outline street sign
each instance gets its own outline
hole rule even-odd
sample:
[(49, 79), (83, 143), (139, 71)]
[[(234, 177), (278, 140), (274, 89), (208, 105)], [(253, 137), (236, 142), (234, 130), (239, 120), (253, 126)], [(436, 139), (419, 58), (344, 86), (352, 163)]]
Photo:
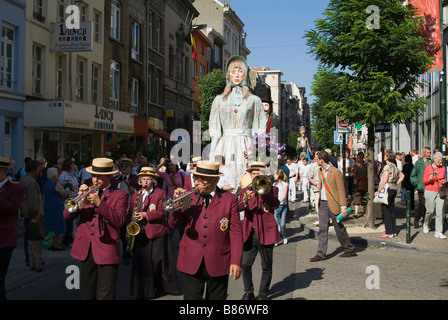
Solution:
[[(334, 131), (334, 144), (338, 145), (342, 145), (343, 143), (343, 139), (344, 133), (339, 133), (336, 131)], [(347, 145), (347, 134), (346, 136), (345, 142)]]
[(349, 119), (343, 119), (337, 116), (336, 117), (336, 131), (339, 133), (351, 133), (351, 127)]
[(375, 132), (390, 132), (391, 130), (391, 123), (382, 123), (376, 126), (375, 127)]

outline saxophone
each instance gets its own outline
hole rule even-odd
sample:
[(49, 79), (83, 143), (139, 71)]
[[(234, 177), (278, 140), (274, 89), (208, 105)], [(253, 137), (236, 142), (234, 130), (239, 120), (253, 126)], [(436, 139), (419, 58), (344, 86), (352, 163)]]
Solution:
[(126, 251), (130, 253), (131, 252), (133, 251), (134, 244), (135, 240), (135, 237), (139, 234), (140, 230), (140, 226), (135, 216), (135, 213), (138, 212), (140, 199), (142, 192), (145, 189), (141, 189), (138, 193), (134, 204), (134, 208), (133, 210), (131, 222), (126, 226), (126, 234), (127, 244)]

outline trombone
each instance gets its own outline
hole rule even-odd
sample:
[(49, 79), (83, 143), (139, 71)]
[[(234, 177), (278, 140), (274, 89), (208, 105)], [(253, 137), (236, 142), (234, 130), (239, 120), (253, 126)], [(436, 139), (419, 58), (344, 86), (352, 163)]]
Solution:
[(97, 192), (97, 188), (96, 184), (95, 184), (91, 186), (85, 191), (80, 195), (77, 196), (77, 197), (65, 200), (64, 204), (64, 208), (71, 213), (74, 213), (84, 205), (84, 200), (87, 195), (94, 189), (96, 193)]
[(186, 192), (185, 192), (178, 197), (174, 199), (167, 197), (162, 200), (162, 204), (164, 208), (167, 212), (171, 212), (180, 210), (185, 209), (183, 210), (188, 209), (191, 205), (191, 203), (194, 199), (190, 197), (190, 193), (191, 194), (198, 191), (198, 187), (196, 187), (191, 190)]
[(264, 175), (259, 175), (253, 178), (251, 186), (253, 191), (260, 195), (264, 195), (268, 193), (270, 191), (271, 187), (271, 181), (270, 181), (268, 176)]

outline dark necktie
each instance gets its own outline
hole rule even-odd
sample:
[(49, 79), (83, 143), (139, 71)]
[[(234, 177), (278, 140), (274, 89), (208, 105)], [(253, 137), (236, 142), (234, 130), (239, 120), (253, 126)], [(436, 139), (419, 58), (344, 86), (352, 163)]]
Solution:
[(207, 208), (209, 204), (212, 197), (210, 194), (204, 194), (206, 195), (202, 195), (203, 200), (206, 208)]

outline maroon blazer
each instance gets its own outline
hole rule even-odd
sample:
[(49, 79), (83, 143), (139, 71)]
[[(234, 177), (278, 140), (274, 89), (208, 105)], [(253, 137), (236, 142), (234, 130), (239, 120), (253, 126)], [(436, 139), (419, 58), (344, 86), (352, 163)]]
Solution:
[[(278, 228), (274, 215), (274, 210), (279, 207), (280, 203), (278, 197), (278, 187), (272, 186), (270, 192), (262, 196), (255, 194), (255, 196), (248, 200), (247, 206), (243, 209), (240, 207), (244, 211), (243, 230), (244, 242), (246, 242), (253, 227), (261, 244), (264, 245), (268, 245), (273, 244), (281, 240), (281, 237), (279, 233)], [(245, 192), (251, 188), (249, 185), (248, 187), (240, 191), (240, 198), (241, 200)], [(263, 210), (263, 203), (266, 203), (270, 209), (268, 213)]]
[[(141, 209), (137, 211), (147, 212), (147, 219), (144, 219), (138, 223), (143, 227), (145, 232), (148, 239), (152, 239), (160, 237), (170, 233), (168, 226), (167, 217), (167, 213), (164, 209), (162, 204), (162, 200), (166, 197), (166, 193), (159, 188), (153, 188), (152, 192), (148, 196), (143, 204), (141, 204)], [(137, 196), (138, 192), (133, 194), (129, 208), (127, 223), (131, 221), (133, 212), (135, 207), (135, 203)], [(143, 196), (140, 196), (139, 203), (143, 200)]]
[(18, 184), (13, 183), (8, 180), (0, 189), (0, 247), (17, 247), (17, 224), (16, 220), (19, 209), (24, 196), (24, 191), (22, 187)]
[(184, 180), (184, 184), (183, 189), (186, 189), (184, 190), (189, 191), (193, 189), (192, 180), (192, 173), (188, 174), (186, 174)]
[(192, 275), (197, 272), (204, 258), (207, 271), (211, 277), (217, 277), (229, 274), (230, 264), (241, 265), (243, 246), (242, 227), (239, 215), (236, 195), (216, 188), (216, 191), (207, 208), (203, 204), (203, 198), (196, 194), (190, 208), (186, 210), (174, 212), (169, 215), (169, 225), (173, 228), (185, 228), (179, 247), (178, 261), (177, 264), (178, 270), (184, 273)]
[(72, 214), (65, 210), (63, 214), (66, 220), (72, 220), (80, 216), (79, 224), (74, 239), (71, 256), (81, 261), (87, 258), (90, 246), (92, 251), (93, 257), (97, 264), (120, 264), (120, 228), (125, 224), (129, 197), (127, 193), (121, 190), (110, 187), (103, 192), (101, 204), (96, 208), (92, 205), (85, 205), (80, 209)]

